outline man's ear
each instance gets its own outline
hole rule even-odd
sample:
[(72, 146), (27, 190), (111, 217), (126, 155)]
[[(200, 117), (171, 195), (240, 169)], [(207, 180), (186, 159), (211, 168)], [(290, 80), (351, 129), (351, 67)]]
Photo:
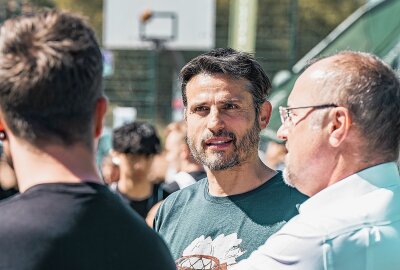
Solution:
[(352, 123), (352, 120), (349, 112), (348, 109), (342, 107), (338, 107), (331, 110), (330, 115), (330, 122), (328, 127), (329, 129), (329, 143), (330, 143), (332, 147), (338, 147), (346, 138), (348, 134), (350, 127)]
[(6, 123), (2, 114), (0, 112), (0, 141), (4, 141), (7, 137), (8, 132), (9, 134), (9, 129)]
[(269, 101), (266, 101), (261, 105), (258, 118), (260, 128), (263, 129), (268, 125), (271, 116), (272, 108), (272, 107)]
[(0, 141), (4, 141), (6, 138), (6, 134), (2, 120), (0, 120)]
[(108, 101), (105, 97), (101, 97), (96, 101), (95, 116), (94, 120), (95, 128), (95, 138), (98, 139), (101, 135), (104, 123), (104, 120), (108, 105)]

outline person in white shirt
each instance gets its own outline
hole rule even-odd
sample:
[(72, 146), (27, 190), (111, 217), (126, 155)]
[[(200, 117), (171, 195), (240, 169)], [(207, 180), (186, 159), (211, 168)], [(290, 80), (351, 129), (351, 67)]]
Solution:
[(173, 122), (168, 125), (166, 129), (165, 146), (166, 158), (169, 163), (169, 166), (173, 168), (176, 172), (170, 176), (168, 180), (163, 185), (164, 189), (171, 193), (195, 183), (200, 180), (206, 177), (206, 173), (203, 165), (196, 161), (194, 157), (191, 155), (189, 147), (186, 141), (187, 126), (185, 121), (179, 121), (177, 122)]
[(303, 193), (312, 197), (299, 206), (299, 214), (288, 222), (282, 229), (272, 236), (247, 259), (239, 262), (233, 269), (259, 270), (263, 269), (280, 270), (286, 269), (295, 270), (335, 269), (346, 270), (391, 270), (400, 269), (400, 177), (396, 161), (399, 157), (400, 131), (400, 82), (395, 72), (386, 64), (375, 56), (367, 53), (345, 51), (319, 60), (306, 69), (296, 82), (288, 100), (288, 107), (280, 107), (282, 125), (278, 131), (278, 137), (286, 141), (287, 154), (284, 175), (285, 181)]

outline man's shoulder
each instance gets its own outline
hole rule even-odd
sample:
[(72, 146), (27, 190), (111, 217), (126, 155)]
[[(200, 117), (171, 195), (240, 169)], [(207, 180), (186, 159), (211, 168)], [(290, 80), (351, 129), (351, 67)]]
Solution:
[(10, 220), (6, 218), (7, 215), (11, 215), (15, 216), (16, 212), (15, 210), (20, 208), (20, 205), (23, 205), (24, 203), (20, 198), (21, 194), (16, 194), (12, 196), (7, 198), (0, 201), (0, 213), (1, 223), (8, 221)]
[(72, 185), (60, 185), (46, 185), (40, 186), (0, 203), (0, 234), (6, 234), (12, 231), (21, 233), (13, 233), (16, 238), (26, 235), (30, 235), (34, 238), (51, 239), (63, 239), (66, 231), (71, 239), (78, 235), (85, 235), (89, 237), (94, 234), (104, 235), (103, 239), (99, 241), (116, 238), (107, 235), (125, 235), (125, 243), (130, 244), (129, 241), (133, 244), (135, 239), (150, 237), (148, 240), (160, 241), (149, 227), (147, 227), (142, 218), (125, 204), (105, 186), (97, 184)]
[(61, 223), (70, 224), (68, 220), (78, 216), (84, 213), (89, 213), (95, 218), (101, 218), (105, 215), (129, 220), (134, 214), (126, 208), (116, 195), (111, 192), (108, 188), (100, 184), (90, 183), (80, 183), (74, 184), (56, 183), (50, 184), (42, 184), (32, 187), (23, 193), (5, 200), (0, 203), (0, 211), (2, 218), (8, 216), (15, 217), (11, 219), (5, 219), (2, 225), (10, 224), (13, 226), (19, 224), (22, 226), (38, 224), (37, 228), (44, 228), (53, 224), (57, 224)]
[(175, 197), (184, 197), (191, 196), (200, 192), (203, 192), (207, 182), (207, 178), (203, 178), (205, 179), (200, 180), (193, 184), (177, 191), (171, 194), (167, 199)]
[(169, 195), (165, 200), (162, 205), (166, 207), (169, 205), (175, 204), (177, 201), (181, 201), (181, 200), (185, 201), (194, 197), (204, 192), (204, 189), (207, 183), (207, 178), (203, 178), (205, 179), (200, 180), (193, 184), (189, 186), (182, 189), (176, 191)]
[(196, 207), (200, 204), (204, 197), (203, 195), (207, 183), (207, 179), (205, 178), (187, 187), (180, 190), (174, 192), (167, 197), (163, 202), (157, 212), (155, 220), (156, 230), (161, 223), (163, 223), (163, 220), (168, 217), (172, 213), (177, 214), (177, 212), (183, 211), (189, 207)]
[(300, 207), (300, 214), (293, 219), (285, 226), (285, 230), (289, 231), (295, 234), (304, 235), (308, 232), (308, 236), (320, 236), (325, 239), (329, 239), (352, 232), (359, 231), (365, 228), (380, 228), (380, 226), (391, 226), (395, 224), (400, 224), (400, 217), (398, 214), (400, 211), (400, 188), (397, 186), (397, 191), (392, 187), (388, 188), (373, 188), (365, 193), (357, 195), (356, 192), (352, 192), (351, 196), (347, 198), (340, 197), (342, 194), (337, 194), (336, 200), (333, 200), (334, 196), (329, 197), (329, 203), (325, 204), (318, 200), (318, 195), (310, 198), (305, 204)]
[[(35, 262), (34, 254), (41, 258), (44, 264), (55, 265), (61, 269), (65, 269), (62, 263), (62, 254), (69, 254), (68, 269), (73, 269), (80, 261), (83, 256), (93, 262), (92, 268), (101, 269), (109, 269), (113, 267), (125, 269), (134, 263), (145, 269), (173, 269), (173, 262), (170, 256), (169, 251), (160, 237), (144, 223), (143, 219), (126, 206), (123, 202), (106, 188), (101, 190), (101, 194), (96, 194), (90, 198), (81, 193), (77, 195), (83, 197), (83, 201), (75, 198), (66, 206), (61, 206), (59, 201), (53, 201), (45, 206), (41, 205), (40, 196), (30, 200), (18, 198), (1, 204), (0, 213), (0, 251), (0, 262), (9, 265), (23, 264), (30, 259)], [(115, 262), (110, 262), (110, 259), (95, 257), (102, 253), (114, 254)], [(157, 261), (146, 260), (153, 254), (157, 254)], [(15, 254), (19, 254), (25, 260), (21, 263)], [(81, 266), (87, 270), (91, 267)], [(2, 214), (7, 211), (6, 217)]]

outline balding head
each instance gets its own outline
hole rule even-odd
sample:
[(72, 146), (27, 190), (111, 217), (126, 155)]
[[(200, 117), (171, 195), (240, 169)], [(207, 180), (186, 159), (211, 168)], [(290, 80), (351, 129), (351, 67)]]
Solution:
[[(284, 122), (278, 132), (278, 137), (286, 141), (287, 153), (284, 175), (286, 182), (294, 186), (307, 195), (311, 196), (330, 185), (365, 168), (381, 163), (397, 160), (399, 153), (400, 129), (400, 83), (394, 71), (387, 65), (371, 54), (354, 52), (342, 52), (333, 56), (321, 59), (309, 66), (297, 80), (288, 99), (288, 108), (281, 108), (281, 115)], [(319, 179), (311, 182), (310, 179)]]
[(398, 158), (400, 137), (400, 85), (398, 76), (393, 69), (374, 55), (366, 53), (345, 51), (330, 57), (324, 58), (311, 65), (307, 70), (309, 77), (314, 79), (315, 85), (315, 94), (319, 95), (320, 102), (334, 103), (349, 110), (354, 128), (357, 128), (366, 146), (365, 155), (382, 156), (387, 160), (395, 160)]

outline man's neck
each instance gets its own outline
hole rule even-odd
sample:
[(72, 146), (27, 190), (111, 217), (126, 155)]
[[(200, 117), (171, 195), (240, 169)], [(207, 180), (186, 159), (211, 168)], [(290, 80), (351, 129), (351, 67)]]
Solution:
[(324, 166), (323, 176), (310, 176), (310, 178), (316, 177), (319, 179), (318, 184), (320, 185), (316, 185), (314, 189), (307, 193), (308, 196), (312, 196), (324, 189), (358, 172), (370, 167), (383, 163), (391, 161), (385, 157), (377, 155), (379, 154), (371, 155), (368, 153), (362, 151), (360, 146), (355, 144), (344, 146), (345, 150), (341, 150), (334, 153), (329, 153), (329, 159), (326, 160), (325, 163), (331, 166)]
[(354, 157), (352, 158), (340, 158), (337, 163), (337, 165), (331, 175), (329, 183), (327, 186), (329, 186), (341, 181), (349, 176), (354, 174), (367, 168), (372, 167), (376, 165), (392, 161), (385, 158), (381, 158), (377, 157), (373, 159), (367, 160), (359, 159), (355, 159)]
[(13, 162), (15, 171), (18, 181), (20, 192), (23, 192), (29, 188), (38, 184), (53, 183), (72, 183), (91, 182), (102, 183), (95, 162), (93, 151), (89, 150), (86, 146), (77, 144), (69, 146), (53, 145), (49, 144), (40, 149), (27, 144), (15, 143), (11, 147)]
[(209, 183), (209, 191), (211, 195), (220, 197), (244, 193), (252, 190), (262, 185), (274, 176), (277, 172), (267, 167), (258, 157), (253, 161), (244, 163), (225, 170), (213, 171), (207, 168), (206, 170)]

